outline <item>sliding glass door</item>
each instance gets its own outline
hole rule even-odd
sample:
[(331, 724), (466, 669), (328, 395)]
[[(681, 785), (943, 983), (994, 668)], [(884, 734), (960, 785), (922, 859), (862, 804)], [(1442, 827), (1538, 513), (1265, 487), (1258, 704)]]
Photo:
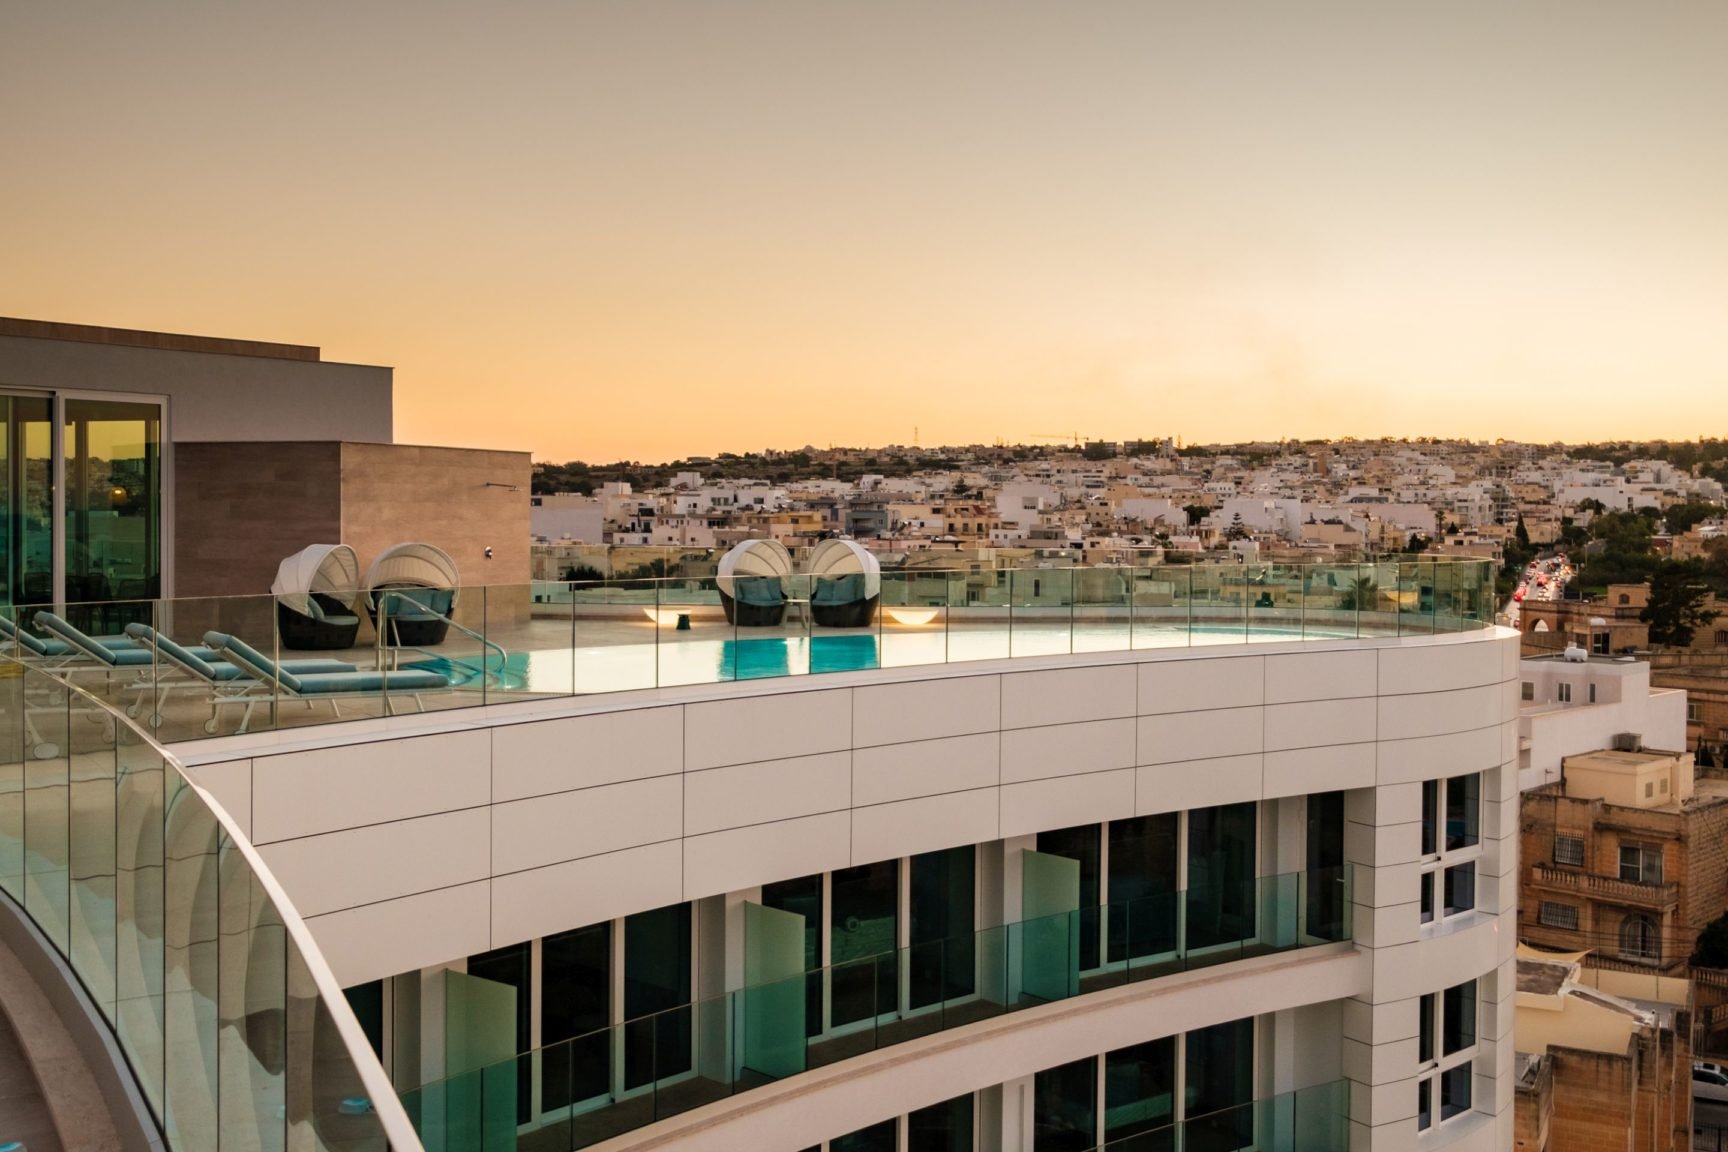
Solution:
[(128, 622), (148, 619), (149, 609), (136, 603), (161, 596), (164, 555), (163, 464), (163, 406), (147, 400), (0, 393), (0, 601), (13, 606), (63, 605), (75, 626), (100, 634), (118, 631)]

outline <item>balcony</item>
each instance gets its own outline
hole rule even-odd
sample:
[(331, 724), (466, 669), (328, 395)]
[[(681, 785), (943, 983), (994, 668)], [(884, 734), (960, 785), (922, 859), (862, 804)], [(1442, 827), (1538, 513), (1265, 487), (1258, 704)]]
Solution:
[(1674, 882), (1659, 884), (1645, 884), (1591, 874), (1546, 864), (1536, 864), (1534, 868), (1534, 882), (1539, 886), (1555, 890), (1580, 894), (1592, 899), (1636, 907), (1661, 910), (1678, 906), (1678, 884)]

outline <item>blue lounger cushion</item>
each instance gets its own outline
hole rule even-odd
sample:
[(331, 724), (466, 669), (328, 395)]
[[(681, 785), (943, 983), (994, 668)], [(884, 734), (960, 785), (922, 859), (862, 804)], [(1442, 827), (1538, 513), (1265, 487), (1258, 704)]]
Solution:
[(784, 603), (785, 597), (780, 581), (776, 579), (760, 578), (741, 578), (735, 582), (736, 588), (736, 598), (739, 603), (756, 606), (775, 606)]
[(420, 691), (445, 689), (451, 686), (450, 678), (437, 673), (421, 670), (401, 670), (392, 672), (364, 671), (298, 673), (276, 663), (235, 637), (225, 633), (211, 632), (205, 635), (206, 642), (224, 657), (261, 681), (277, 683), (292, 694), (309, 696), (354, 693), (377, 693), (385, 690)]
[[(111, 648), (88, 636), (54, 613), (39, 610), (35, 619), (56, 638), (78, 652), (110, 667), (121, 668), (148, 667), (156, 663), (156, 655), (148, 649), (132, 644), (124, 648)], [(203, 655), (210, 656), (215, 654), (206, 650)]]
[[(127, 626), (126, 632), (146, 647), (154, 647), (164, 658), (165, 662), (174, 664), (203, 679), (215, 683), (228, 683), (248, 677), (248, 673), (240, 667), (226, 662), (211, 662), (221, 658), (209, 647), (185, 647), (143, 624), (135, 623)], [(292, 672), (351, 672), (356, 670), (354, 665), (339, 660), (310, 658), (302, 660), (283, 661), (282, 667)]]
[(850, 604), (865, 599), (865, 582), (863, 573), (850, 573), (836, 577), (823, 577), (816, 581), (811, 598), (813, 604)]
[[(27, 629), (19, 628), (15, 621), (4, 614), (0, 614), (0, 638), (9, 639), (32, 655), (43, 657), (60, 657), (79, 651), (74, 645), (64, 641), (39, 637)], [(115, 637), (94, 637), (94, 642), (105, 648), (115, 651), (137, 647), (133, 641), (123, 636)]]

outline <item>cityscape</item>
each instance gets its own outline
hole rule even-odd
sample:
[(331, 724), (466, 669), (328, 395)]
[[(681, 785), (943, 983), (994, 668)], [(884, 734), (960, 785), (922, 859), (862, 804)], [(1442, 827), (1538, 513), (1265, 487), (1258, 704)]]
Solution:
[(0, 2), (0, 860), (0, 1152), (1728, 1152), (1728, 212), (1726, 8), (1709, 3), (1398, 7), (1353, 0), (1195, 7), (1103, 0), (374, 3), (271, 6)]

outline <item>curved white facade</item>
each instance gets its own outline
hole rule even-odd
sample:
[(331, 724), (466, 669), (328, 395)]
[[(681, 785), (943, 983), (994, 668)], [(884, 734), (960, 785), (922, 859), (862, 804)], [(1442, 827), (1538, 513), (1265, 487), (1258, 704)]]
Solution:
[[(1266, 879), (1310, 868), (1314, 795), (1342, 793), (1341, 854), (1352, 868), (1353, 937), (1093, 991), (888, 1046), (723, 1098), (612, 1138), (601, 1147), (803, 1149), (962, 1093), (976, 1093), (976, 1148), (1034, 1149), (1036, 1073), (1057, 1064), (1253, 1017), (1255, 1099), (1347, 1079), (1351, 1147), (1512, 1147), (1511, 1003), (1516, 891), (1518, 644), (1516, 633), (1496, 629), (1443, 636), (1157, 650), (871, 671), (524, 704), (180, 746), (190, 770), (246, 828), (346, 985), (415, 973), (424, 1013), (409, 1044), (398, 1020), (392, 1054), (399, 1083), (443, 1074), (446, 1053), (432, 1038), (436, 976), (478, 954), (530, 941), (538, 1006), (544, 937), (690, 901), (694, 996), (724, 995), (746, 981), (745, 907), (764, 901), (763, 886), (956, 847), (977, 846), (976, 929), (1017, 922), (1028, 905), (1021, 869), (1045, 832), (1252, 803), (1252, 873)], [(1453, 1054), (1454, 1006), (1467, 994), (1471, 1043)], [(1192, 815), (1181, 816), (1182, 845), (1194, 857)], [(1441, 1097), (1469, 1103), (1442, 1119)]]

